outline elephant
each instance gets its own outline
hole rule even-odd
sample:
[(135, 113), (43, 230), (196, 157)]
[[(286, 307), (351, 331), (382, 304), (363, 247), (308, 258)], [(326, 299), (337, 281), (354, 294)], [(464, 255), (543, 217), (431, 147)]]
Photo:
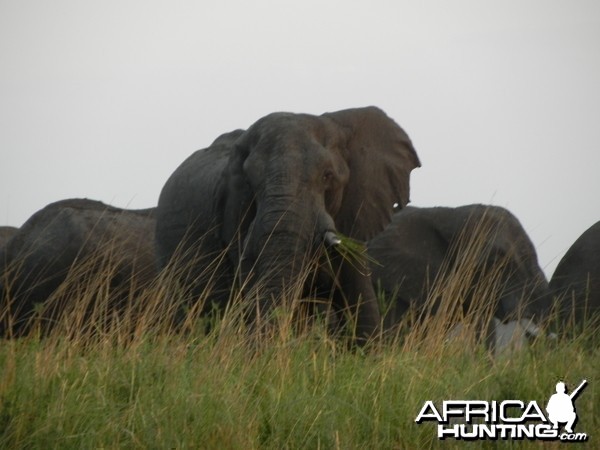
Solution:
[(18, 230), (18, 228), (10, 226), (0, 226), (0, 248), (2, 248), (8, 241)]
[[(158, 273), (154, 248), (154, 209), (129, 210), (112, 207), (101, 202), (87, 199), (67, 199), (50, 204), (32, 215), (0, 251), (0, 335), (7, 337), (25, 335), (30, 331), (32, 319), (36, 312), (43, 311), (41, 324), (45, 334), (64, 311), (72, 297), (79, 295), (74, 280), (82, 284), (95, 282), (95, 277), (107, 275), (111, 299), (116, 302), (115, 308), (124, 302), (130, 293), (137, 292), (152, 281)], [(59, 296), (61, 284), (65, 283), (69, 276), (71, 281)]]
[[(421, 313), (425, 311), (434, 314), (454, 298), (460, 298), (463, 313), (490, 297), (491, 314), (502, 322), (521, 321), (526, 330), (536, 336), (539, 332), (538, 323), (551, 307), (548, 283), (542, 270), (538, 264), (536, 250), (517, 218), (504, 208), (478, 204), (457, 207), (408, 207), (396, 213), (390, 225), (368, 243), (368, 254), (374, 261), (372, 279), (388, 298), (394, 298), (387, 308), (384, 321), (386, 329), (393, 329), (412, 307)], [(505, 333), (499, 329), (496, 334)]]
[[(191, 290), (191, 303), (207, 298), (220, 309), (229, 304), (233, 286), (242, 287), (243, 303), (250, 309), (247, 318), (253, 330), (263, 329), (259, 321), (268, 327), (272, 313), (285, 301), (283, 291), (303, 276), (308, 260), (318, 259), (319, 255), (331, 254), (331, 270), (315, 269), (308, 278), (302, 296), (317, 291), (341, 316), (354, 318), (353, 335), (359, 340), (372, 336), (379, 327), (380, 313), (368, 271), (360, 269), (335, 253), (342, 237), (365, 242), (383, 229), (391, 219), (395, 204), (403, 208), (409, 201), (409, 177), (412, 170), (420, 166), (417, 154), (407, 133), (379, 108), (371, 106), (315, 115), (280, 112), (272, 113), (258, 120), (246, 130), (237, 130), (220, 136), (207, 148), (195, 152), (179, 166), (164, 185), (158, 201), (156, 236), (158, 258), (162, 267), (170, 264), (179, 268), (181, 283)], [(205, 299), (203, 313), (208, 310)]]
[(600, 314), (600, 220), (586, 230), (572, 245), (557, 265), (550, 282), (550, 289), (558, 300), (558, 312), (563, 322), (573, 320), (580, 325)]

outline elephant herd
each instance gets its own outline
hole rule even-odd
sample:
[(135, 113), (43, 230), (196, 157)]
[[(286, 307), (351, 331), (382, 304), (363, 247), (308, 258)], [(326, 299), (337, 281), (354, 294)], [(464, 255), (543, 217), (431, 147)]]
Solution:
[[(223, 310), (236, 301), (251, 329), (268, 329), (278, 308), (296, 298), (314, 299), (317, 312), (325, 305), (330, 326), (349, 331), (358, 344), (395, 327), (409, 316), (421, 321), (424, 315), (447, 311), (451, 302), (459, 315), (485, 309), (497, 324), (516, 321), (533, 334), (550, 315), (582, 323), (598, 313), (600, 305), (600, 221), (591, 227), (573, 245), (558, 266), (549, 284), (538, 264), (535, 248), (518, 220), (504, 208), (482, 205), (424, 208), (408, 207), (410, 172), (421, 164), (411, 141), (403, 129), (377, 107), (367, 107), (319, 115), (275, 113), (263, 117), (246, 130), (237, 130), (220, 136), (207, 148), (193, 153), (174, 172), (163, 186), (156, 209), (125, 210), (87, 199), (69, 199), (50, 204), (33, 215), (21, 228), (0, 227), (0, 333), (4, 336), (27, 335), (36, 316), (46, 330), (83, 295), (89, 297), (82, 315), (93, 315), (95, 298), (109, 298), (108, 311), (116, 315), (146, 298), (139, 293), (159, 287), (169, 273), (168, 301), (177, 299), (173, 320), (175, 325), (182, 323), (192, 309), (204, 314)], [(90, 292), (80, 288), (93, 276), (103, 276), (106, 282)]]

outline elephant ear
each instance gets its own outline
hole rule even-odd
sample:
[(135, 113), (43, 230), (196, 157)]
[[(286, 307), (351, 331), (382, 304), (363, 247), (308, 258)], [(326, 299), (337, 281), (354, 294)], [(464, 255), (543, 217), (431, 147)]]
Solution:
[(335, 221), (339, 231), (356, 239), (367, 241), (380, 232), (390, 222), (395, 204), (403, 208), (409, 201), (409, 179), (411, 170), (421, 165), (410, 139), (403, 129), (377, 107), (368, 107), (323, 114), (341, 127), (344, 138), (341, 145), (341, 151), (350, 171), (349, 181), (345, 188), (342, 203)]

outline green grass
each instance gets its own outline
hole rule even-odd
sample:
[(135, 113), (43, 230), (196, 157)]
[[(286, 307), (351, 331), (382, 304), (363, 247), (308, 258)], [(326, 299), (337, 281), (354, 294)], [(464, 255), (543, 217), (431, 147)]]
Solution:
[[(435, 351), (391, 345), (377, 345), (365, 352), (348, 350), (316, 330), (302, 336), (280, 335), (262, 347), (254, 345), (240, 335), (213, 334), (204, 338), (147, 336), (123, 346), (110, 339), (98, 339), (92, 346), (59, 338), (39, 339), (35, 337), (3, 342), (0, 348), (0, 448), (391, 448), (461, 447), (460, 441), (438, 442), (434, 423), (414, 424), (414, 420), (425, 400), (464, 399), (501, 400), (505, 399), (536, 400), (544, 407), (558, 379), (574, 385), (586, 377), (590, 383), (576, 403), (580, 419), (576, 429), (592, 435), (591, 449), (600, 425), (600, 406), (596, 384), (600, 366), (599, 350), (591, 346), (588, 338), (551, 342), (538, 340), (529, 349), (493, 360), (482, 347), (470, 348), (458, 341), (440, 342)], [(490, 442), (471, 445), (488, 447)]]
[[(450, 325), (445, 316), (456, 318), (458, 307), (449, 307), (425, 325), (399, 328), (397, 339), (376, 341), (361, 349), (349, 349), (346, 341), (330, 337), (318, 320), (310, 327), (295, 327), (295, 312), (281, 309), (269, 334), (250, 339), (234, 307), (208, 333), (191, 317), (184, 334), (166, 332), (161, 319), (168, 316), (174, 300), (186, 293), (169, 287), (170, 280), (164, 276), (140, 294), (120, 318), (106, 317), (105, 296), (110, 277), (98, 275), (82, 286), (78, 275), (61, 287), (63, 295), (72, 295), (73, 307), (46, 338), (33, 332), (29, 337), (0, 341), (0, 448), (14, 449), (151, 448), (263, 449), (381, 449), (464, 448), (464, 441), (437, 441), (435, 423), (415, 424), (415, 418), (426, 400), (535, 400), (544, 408), (558, 380), (564, 380), (571, 389), (585, 378), (590, 383), (575, 402), (580, 419), (575, 430), (589, 433), (590, 441), (577, 447), (598, 448), (600, 421), (598, 328), (590, 326), (578, 335), (554, 340), (539, 338), (523, 350), (492, 357), (470, 328), (451, 341), (447, 338)], [(440, 279), (438, 288), (450, 300), (463, 297), (469, 268), (463, 268), (450, 279)], [(470, 447), (482, 448), (495, 447), (558, 448), (561, 443), (471, 441)], [(361, 262), (363, 249), (350, 242), (345, 247), (350, 259)], [(486, 291), (482, 285), (479, 296), (495, 295), (493, 276)], [(290, 287), (288, 306), (297, 305), (294, 289)], [(90, 310), (90, 305), (95, 305), (86, 325), (82, 312)]]

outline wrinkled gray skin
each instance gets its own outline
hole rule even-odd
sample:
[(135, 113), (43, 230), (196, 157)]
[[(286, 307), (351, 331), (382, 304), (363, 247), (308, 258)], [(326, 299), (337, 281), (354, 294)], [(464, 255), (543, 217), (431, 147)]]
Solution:
[[(76, 270), (92, 258), (100, 260), (109, 252), (114, 271), (110, 284), (113, 293), (119, 290), (120, 300), (126, 299), (128, 290), (133, 287), (140, 288), (151, 281), (157, 272), (156, 260), (154, 250), (154, 210), (125, 210), (106, 205), (100, 202), (86, 199), (69, 199), (50, 204), (33, 215), (25, 223), (0, 251), (0, 331), (2, 335), (23, 336), (28, 330), (28, 323), (37, 305), (44, 303), (66, 278), (71, 266)], [(44, 318), (49, 321), (61, 313), (62, 308), (59, 304)], [(13, 325), (9, 328), (7, 312), (12, 316)], [(105, 269), (101, 261), (97, 270)], [(86, 276), (94, 275), (88, 271)]]
[[(210, 288), (210, 300), (222, 307), (227, 302), (235, 277), (261, 288), (256, 303), (246, 300), (259, 317), (265, 317), (273, 306), (280, 303), (282, 288), (296, 281), (307, 257), (323, 251), (323, 241), (336, 246), (334, 233), (340, 232), (357, 240), (366, 241), (384, 228), (391, 218), (394, 202), (404, 207), (409, 199), (409, 174), (420, 163), (407, 134), (382, 111), (373, 106), (314, 116), (306, 114), (274, 113), (262, 118), (245, 131), (239, 130), (221, 136), (208, 148), (194, 153), (178, 167), (165, 184), (160, 196), (157, 211), (157, 246), (159, 259), (164, 267), (170, 261), (189, 268), (187, 277), (181, 278), (197, 297)], [(320, 295), (326, 295), (336, 287), (333, 300), (341, 310), (345, 306), (355, 314), (357, 336), (370, 336), (378, 326), (380, 315), (368, 273), (361, 273), (351, 266), (334, 261), (339, 266), (339, 276), (319, 284)], [(225, 249), (227, 257), (218, 259)]]
[(559, 312), (563, 320), (569, 320), (573, 314), (576, 322), (581, 323), (587, 318), (600, 314), (600, 220), (586, 230), (573, 244), (563, 257), (557, 266), (550, 282), (550, 288), (559, 301)]
[(2, 248), (8, 241), (18, 230), (18, 228), (9, 226), (0, 226), (0, 248)]
[[(381, 265), (373, 265), (372, 277), (389, 296), (398, 295), (385, 319), (386, 327), (394, 327), (411, 306), (422, 307), (428, 296), (429, 288), (440, 272), (449, 273), (443, 268), (444, 260), (450, 268), (455, 268), (459, 262), (457, 256), (467, 243), (462, 236), (473, 237), (480, 230), (492, 228), (493, 232), (486, 233), (485, 248), (480, 247), (474, 284), (499, 263), (504, 263), (497, 302), (493, 307), (493, 315), (504, 322), (516, 319), (536, 319), (550, 309), (550, 298), (547, 280), (538, 264), (535, 248), (518, 220), (506, 209), (494, 206), (478, 205), (469, 205), (455, 208), (440, 207), (426, 208), (409, 207), (395, 214), (392, 222), (384, 231), (369, 242), (368, 254)], [(463, 305), (466, 312), (472, 299), (467, 297)], [(537, 335), (537, 327), (531, 325), (528, 330)], [(438, 302), (431, 312), (435, 313), (439, 306)]]

